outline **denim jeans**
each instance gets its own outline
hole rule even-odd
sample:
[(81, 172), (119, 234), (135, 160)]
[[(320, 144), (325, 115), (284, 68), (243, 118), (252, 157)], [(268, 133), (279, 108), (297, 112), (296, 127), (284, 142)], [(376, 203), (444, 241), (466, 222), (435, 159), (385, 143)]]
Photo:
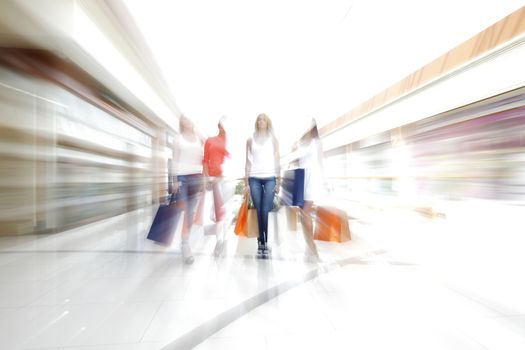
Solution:
[(259, 237), (258, 239), (259, 243), (266, 243), (268, 236), (268, 215), (273, 206), (274, 191), (276, 184), (276, 177), (259, 178), (249, 177), (250, 194), (257, 213), (259, 232)]
[[(184, 220), (187, 226), (188, 234), (192, 227), (194, 217), (194, 213), (196, 205), (199, 199), (202, 194), (202, 174), (191, 174), (189, 175), (180, 175), (176, 177), (179, 182), (179, 190), (176, 196), (176, 200), (182, 202), (184, 207)], [(187, 239), (187, 235), (186, 237), (182, 237), (183, 239)]]

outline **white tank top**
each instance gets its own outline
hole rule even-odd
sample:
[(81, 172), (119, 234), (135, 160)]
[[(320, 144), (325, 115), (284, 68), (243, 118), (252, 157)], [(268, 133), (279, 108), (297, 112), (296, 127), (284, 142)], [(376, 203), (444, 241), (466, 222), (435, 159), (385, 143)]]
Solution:
[(313, 138), (309, 144), (300, 148), (299, 155), (300, 155), (299, 160), (299, 168), (318, 168), (320, 163), (318, 148), (317, 140)]
[(203, 148), (201, 143), (198, 139), (193, 142), (187, 140), (181, 135), (178, 136), (175, 148), (176, 147), (179, 147), (178, 154), (178, 163), (174, 165), (175, 176), (176, 175), (202, 174), (203, 170), (203, 164), (202, 166), (203, 156)]
[(268, 136), (263, 142), (262, 144), (257, 143), (252, 137), (251, 140), (251, 152), (249, 152), (248, 157), (251, 163), (251, 168), (248, 176), (261, 178), (277, 176), (277, 171), (275, 161), (274, 148), (274, 144), (272, 136)]

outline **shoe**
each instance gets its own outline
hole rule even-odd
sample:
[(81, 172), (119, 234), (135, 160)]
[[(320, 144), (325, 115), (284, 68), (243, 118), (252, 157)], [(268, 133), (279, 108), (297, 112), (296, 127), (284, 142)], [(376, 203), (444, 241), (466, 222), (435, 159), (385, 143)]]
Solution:
[(264, 244), (259, 242), (258, 243), (257, 256), (258, 258), (262, 258), (263, 256), (264, 248)]
[(260, 248), (261, 252), (258, 256), (263, 259), (268, 259), (270, 254), (270, 250), (267, 244), (268, 243), (262, 243)]
[(213, 254), (215, 257), (219, 257), (221, 254), (223, 246), (223, 241), (217, 241), (215, 246)]
[(194, 258), (190, 247), (188, 242), (182, 242), (181, 247), (183, 259), (184, 263), (188, 264), (192, 264), (194, 262)]
[(269, 259), (270, 256), (269, 251), (268, 249), (264, 249), (263, 251), (262, 258), (265, 259)]

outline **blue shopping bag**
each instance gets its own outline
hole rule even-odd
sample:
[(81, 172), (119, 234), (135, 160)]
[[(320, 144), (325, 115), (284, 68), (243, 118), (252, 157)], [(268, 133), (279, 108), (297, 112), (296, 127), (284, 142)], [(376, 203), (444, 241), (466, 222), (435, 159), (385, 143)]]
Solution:
[(291, 206), (297, 206), (302, 208), (304, 205), (304, 189), (305, 173), (305, 169), (301, 168), (297, 168), (284, 171), (284, 177), (282, 183), (283, 190), (282, 193), (281, 200), (284, 205)]
[(169, 203), (164, 203), (160, 205), (157, 211), (148, 233), (147, 238), (161, 244), (169, 246), (172, 242), (177, 224), (183, 210), (177, 201), (173, 200), (173, 194), (170, 198)]

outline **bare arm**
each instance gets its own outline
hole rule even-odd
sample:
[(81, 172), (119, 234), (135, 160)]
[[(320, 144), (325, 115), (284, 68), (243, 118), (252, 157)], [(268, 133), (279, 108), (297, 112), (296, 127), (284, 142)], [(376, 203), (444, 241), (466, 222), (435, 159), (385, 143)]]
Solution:
[(275, 193), (278, 193), (280, 188), (281, 176), (280, 155), (279, 144), (278, 140), (274, 137), (274, 158), (275, 166), (277, 174), (275, 190), (274, 189)]
[(323, 161), (324, 158), (322, 144), (320, 138), (317, 138), (316, 141), (318, 156), (318, 165), (321, 176), (321, 178), (322, 184), (325, 189), (327, 189), (329, 184), (325, 176)]
[(251, 151), (251, 139), (248, 139), (246, 143), (246, 149), (245, 168), (245, 184), (246, 192), (249, 193), (249, 185), (248, 178), (251, 168), (251, 162), (249, 158), (249, 155)]
[(179, 189), (179, 184), (177, 176), (178, 172), (179, 160), (180, 150), (176, 141), (174, 143), (172, 151), (172, 167), (174, 180), (173, 183), (173, 193), (177, 193)]
[(209, 170), (208, 166), (209, 160), (209, 143), (207, 140), (204, 145), (203, 167), (203, 173), (204, 177), (208, 177), (209, 175)]

